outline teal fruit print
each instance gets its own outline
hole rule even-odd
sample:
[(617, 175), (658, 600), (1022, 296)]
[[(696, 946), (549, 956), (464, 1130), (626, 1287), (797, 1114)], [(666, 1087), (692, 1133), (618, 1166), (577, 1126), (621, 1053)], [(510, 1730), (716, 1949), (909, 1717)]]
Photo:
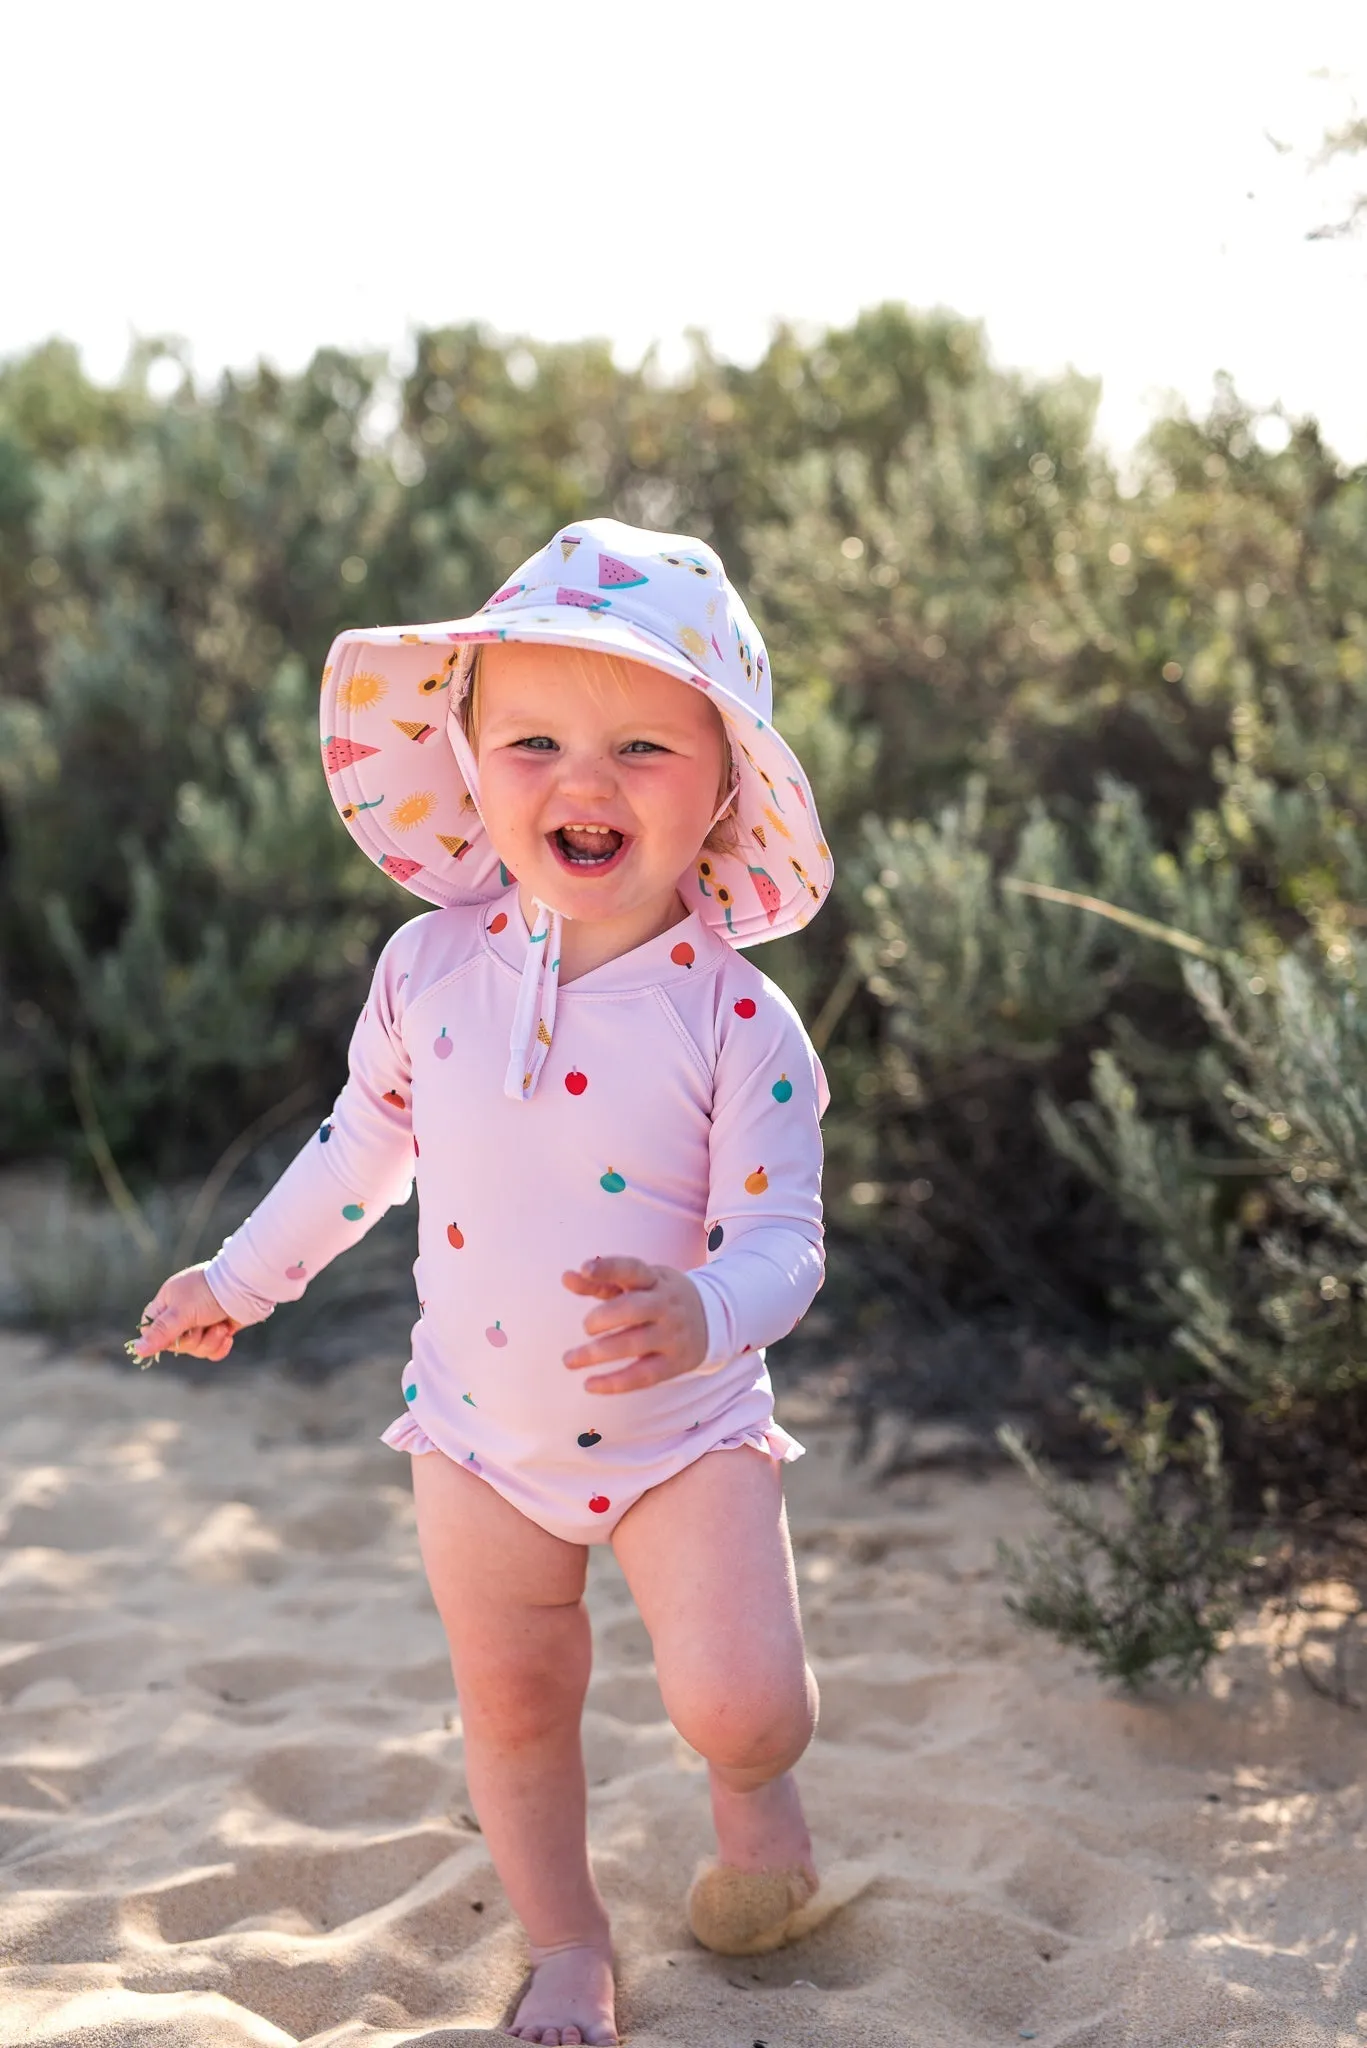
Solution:
[(405, 1401), (411, 1402), (416, 1399), (418, 1391), (416, 1383), (411, 1383), (403, 1388)]
[(600, 1185), (607, 1193), (614, 1194), (624, 1191), (626, 1187), (626, 1182), (623, 1176), (614, 1169), (610, 1168), (600, 1176)]
[(462, 1401), (467, 1404), (473, 1407), (477, 1406), (473, 1396), (468, 1391), (462, 1394)]
[(365, 1214), (365, 1207), (363, 1202), (351, 1202), (344, 1206), (341, 1213), (346, 1220), (354, 1222), (362, 1219)]
[(319, 1142), (325, 1144), (330, 1140), (334, 1127), (332, 1121), (325, 1121), (320, 1128), (318, 1134)]
[(771, 1092), (774, 1099), (780, 1103), (786, 1103), (791, 1099), (793, 1092), (793, 1086), (784, 1073), (773, 1085)]

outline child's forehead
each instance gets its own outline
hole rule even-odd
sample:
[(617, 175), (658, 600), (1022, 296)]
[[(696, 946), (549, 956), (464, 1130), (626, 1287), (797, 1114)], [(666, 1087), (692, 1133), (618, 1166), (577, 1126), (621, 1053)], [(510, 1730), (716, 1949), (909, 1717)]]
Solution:
[(571, 715), (590, 711), (608, 716), (646, 713), (687, 723), (704, 722), (714, 710), (701, 693), (663, 671), (625, 657), (604, 655), (587, 650), (542, 644), (508, 642), (488, 645), (480, 651), (479, 682), (482, 716), (492, 716), (530, 704)]

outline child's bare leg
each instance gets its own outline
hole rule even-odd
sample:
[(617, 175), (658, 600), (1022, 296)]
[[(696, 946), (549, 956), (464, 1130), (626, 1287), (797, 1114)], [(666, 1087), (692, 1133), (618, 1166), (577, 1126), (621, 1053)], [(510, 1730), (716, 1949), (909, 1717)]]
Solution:
[(583, 1599), (587, 1550), (549, 1535), (513, 1508), (490, 1486), (435, 1451), (411, 1460), (419, 1539), (430, 1587), (447, 1635), (461, 1708), (469, 1791), (500, 1880), (531, 1941), (534, 1977), (509, 2032), (525, 2041), (549, 2043), (616, 2043), (609, 1927), (589, 1865), (586, 1835), (586, 1788), (579, 1727), (591, 1663), (591, 1637)]
[(805, 1659), (779, 1465), (764, 1455), (743, 1449), (710, 1453), (643, 1496), (624, 1516), (613, 1537), (618, 1557), (654, 1643), (658, 1678), (666, 1708), (683, 1737), (709, 1761), (713, 1812), (722, 1862), (742, 1871), (801, 1870), (815, 1883), (810, 1841), (791, 1767), (806, 1748), (815, 1727), (818, 1691)]

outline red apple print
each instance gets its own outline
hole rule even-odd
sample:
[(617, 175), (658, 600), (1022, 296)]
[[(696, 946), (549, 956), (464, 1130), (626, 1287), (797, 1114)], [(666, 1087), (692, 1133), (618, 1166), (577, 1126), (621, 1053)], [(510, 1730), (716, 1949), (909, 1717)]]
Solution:
[(507, 926), (508, 920), (505, 913), (499, 911), (489, 923), (488, 929), (491, 934), (496, 935), (502, 932)]
[(458, 1250), (464, 1247), (465, 1241), (463, 1234), (454, 1222), (447, 1226), (447, 1233), (448, 1241), (453, 1248)]
[(407, 1107), (404, 1097), (396, 1090), (385, 1091), (382, 1099), (396, 1109), (402, 1110)]
[(605, 1513), (610, 1509), (611, 1503), (609, 1498), (600, 1494), (596, 1494), (590, 1498), (588, 1505), (591, 1511), (597, 1514)]
[(694, 963), (696, 955), (694, 949), (687, 941), (677, 943), (672, 949), (670, 956), (672, 962), (690, 969)]
[(756, 1014), (757, 1007), (755, 1002), (747, 997), (736, 1001), (734, 1005), (735, 1013), (743, 1019), (753, 1018)]
[(588, 1077), (576, 1069), (572, 1069), (565, 1075), (565, 1088), (574, 1096), (583, 1095), (588, 1085)]

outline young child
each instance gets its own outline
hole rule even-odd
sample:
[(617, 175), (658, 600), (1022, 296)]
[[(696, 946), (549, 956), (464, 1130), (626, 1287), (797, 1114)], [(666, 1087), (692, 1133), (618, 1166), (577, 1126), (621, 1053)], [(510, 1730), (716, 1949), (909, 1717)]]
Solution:
[(687, 1915), (702, 1944), (736, 1955), (778, 1947), (818, 1886), (792, 1767), (811, 1740), (818, 1695), (804, 1656), (780, 1472), (802, 1449), (775, 1421), (763, 1346), (794, 1328), (822, 1281), (819, 1120), (828, 1098), (818, 1059), (790, 1002), (736, 950), (803, 926), (829, 891), (833, 870), (804, 773), (771, 724), (771, 682), (764, 645), (716, 555), (704, 542), (595, 519), (564, 528), (471, 618), (439, 625), (347, 631), (334, 644), (322, 686), (323, 762), (343, 820), (372, 860), (436, 909), (405, 924), (385, 946), (351, 1043), (349, 1078), (326, 1122), (214, 1260), (171, 1277), (146, 1311), (137, 1356), (169, 1349), (221, 1360), (238, 1328), (265, 1318), (419, 1183), (418, 1316), (402, 1381), (405, 1409), (383, 1440), (411, 1454), (419, 1543), (460, 1691), (469, 1792), (502, 1882), (530, 1940), (533, 1974), (508, 2031), (525, 2042), (615, 2043), (609, 1923), (588, 1862), (580, 1719), (592, 1654), (583, 1596), (588, 1544), (610, 1541), (652, 1638), (662, 1699), (678, 1732), (708, 1761), (719, 1856), (694, 1878)]

